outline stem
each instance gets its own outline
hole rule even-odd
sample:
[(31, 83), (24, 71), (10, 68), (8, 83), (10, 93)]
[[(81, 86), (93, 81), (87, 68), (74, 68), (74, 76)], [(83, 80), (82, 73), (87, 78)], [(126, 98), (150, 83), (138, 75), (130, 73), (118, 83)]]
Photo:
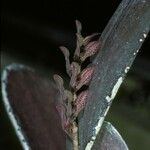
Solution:
[(73, 150), (79, 150), (78, 136), (78, 128), (76, 122), (74, 120), (72, 130), (73, 137), (72, 141), (73, 139)]
[[(75, 118), (72, 124), (72, 136), (73, 146), (73, 150), (79, 150), (79, 146), (78, 137), (78, 127), (76, 122), (76, 118)], [(76, 98), (77, 97), (75, 92), (73, 92), (73, 104), (75, 102)]]

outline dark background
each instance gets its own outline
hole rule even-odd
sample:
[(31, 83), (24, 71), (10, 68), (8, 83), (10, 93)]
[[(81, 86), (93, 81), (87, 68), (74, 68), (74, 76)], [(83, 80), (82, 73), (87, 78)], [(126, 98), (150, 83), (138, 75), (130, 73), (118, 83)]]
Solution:
[[(58, 47), (61, 45), (65, 45), (73, 52), (75, 45), (75, 18), (81, 21), (83, 25), (83, 34), (88, 35), (94, 32), (99, 32), (101, 33), (121, 1), (121, 0), (112, 1), (108, 0), (94, 0), (90, 1), (72, 0), (43, 0), (39, 1), (19, 0), (6, 0), (2, 2), (1, 19), (1, 70), (7, 65), (13, 62), (21, 63), (33, 67), (38, 72), (43, 74), (48, 77), (52, 75), (55, 72), (59, 72), (65, 76), (66, 76), (65, 67), (65, 62), (63, 56)], [(116, 127), (132, 150), (139, 150), (141, 149), (148, 150), (150, 146), (149, 140), (150, 136), (150, 71), (149, 36), (144, 43), (133, 65), (114, 102), (109, 112), (107, 119), (109, 121)], [(11, 149), (21, 149), (14, 132), (6, 115), (2, 102), (0, 104), (0, 109), (2, 109), (2, 114), (0, 120), (0, 148), (8, 150)]]

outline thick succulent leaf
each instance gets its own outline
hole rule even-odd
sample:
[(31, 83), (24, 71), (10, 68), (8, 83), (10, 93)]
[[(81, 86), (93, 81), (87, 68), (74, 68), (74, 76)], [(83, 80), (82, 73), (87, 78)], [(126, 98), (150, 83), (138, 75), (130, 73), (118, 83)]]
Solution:
[[(150, 5), (149, 0), (123, 0), (116, 11), (103, 32), (100, 38), (101, 45), (101, 49), (98, 53), (97, 57), (94, 59), (93, 63), (96, 67), (94, 76), (89, 87), (89, 92), (90, 90), (91, 95), (88, 99), (87, 105), (86, 105), (83, 116), (79, 120), (79, 134), (80, 146), (81, 150), (85, 149), (90, 143), (94, 144), (94, 140), (101, 128), (101, 126), (108, 111), (111, 103), (115, 96), (120, 86), (134, 59), (149, 31), (150, 27)], [(90, 149), (85, 150), (91, 150)]]
[(66, 150), (66, 138), (65, 134), (62, 130), (60, 119), (54, 104), (56, 99), (57, 92), (54, 86), (49, 80), (39, 76), (30, 69), (25, 67), (21, 65), (13, 65), (8, 66), (3, 72), (2, 79), (2, 96), (5, 107), (9, 117), (15, 129), (17, 135), (22, 145), (25, 150), (33, 149), (33, 150), (37, 149), (42, 150), (59, 150), (57, 149)]
[(128, 148), (125, 142), (119, 133), (112, 124), (108, 122), (104, 122), (102, 126), (101, 130), (97, 136), (97, 138), (94, 145), (93, 146), (92, 150), (128, 150)]

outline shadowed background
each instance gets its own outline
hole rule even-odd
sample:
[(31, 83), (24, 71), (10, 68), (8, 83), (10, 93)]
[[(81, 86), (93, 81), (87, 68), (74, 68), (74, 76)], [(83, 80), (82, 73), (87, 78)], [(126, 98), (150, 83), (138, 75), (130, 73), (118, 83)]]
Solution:
[[(79, 19), (83, 24), (83, 34), (86, 35), (95, 32), (102, 32), (108, 21), (120, 2), (120, 0), (114, 2), (107, 0), (82, 1), (77, 0), (75, 1), (63, 0), (49, 1), (45, 0), (41, 1), (30, 1), (28, 0), (24, 1), (14, 0), (15, 1), (5, 0), (2, 5), (1, 20), (2, 24), (1, 35), (1, 66), (2, 70), (7, 64), (14, 62), (25, 64), (34, 68), (38, 73), (42, 74), (51, 79), (53, 73), (56, 72), (61, 74), (67, 78), (65, 70), (65, 62), (62, 54), (58, 48), (58, 46), (63, 45), (67, 46), (72, 53), (75, 46), (75, 25), (74, 20)], [(135, 61), (113, 104), (106, 119), (112, 123), (119, 131), (127, 143), (130, 149), (137, 150), (149, 148), (150, 146), (148, 139), (150, 138), (150, 71), (150, 56), (148, 52), (149, 44), (149, 36), (146, 40)], [(21, 149), (20, 145), (10, 124), (3, 107), (2, 102), (0, 102), (0, 109), (2, 109), (0, 132), (0, 148), (5, 149)]]

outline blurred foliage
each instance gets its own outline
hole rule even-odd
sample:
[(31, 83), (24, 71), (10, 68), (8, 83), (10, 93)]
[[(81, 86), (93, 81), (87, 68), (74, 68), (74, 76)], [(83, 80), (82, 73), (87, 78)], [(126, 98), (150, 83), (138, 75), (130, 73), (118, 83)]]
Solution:
[[(149, 150), (150, 144), (149, 140), (150, 138), (150, 86), (150, 82), (149, 78), (143, 78), (142, 76), (138, 76), (138, 74), (134, 72), (135, 66), (136, 60), (133, 66), (127, 77), (123, 83), (116, 98), (115, 98), (114, 102), (111, 107), (107, 117), (106, 116), (106, 120), (109, 120), (117, 129), (123, 137), (129, 147), (129, 149), (136, 150), (141, 150), (144, 146), (144, 150)], [(150, 75), (149, 73), (147, 77)]]

